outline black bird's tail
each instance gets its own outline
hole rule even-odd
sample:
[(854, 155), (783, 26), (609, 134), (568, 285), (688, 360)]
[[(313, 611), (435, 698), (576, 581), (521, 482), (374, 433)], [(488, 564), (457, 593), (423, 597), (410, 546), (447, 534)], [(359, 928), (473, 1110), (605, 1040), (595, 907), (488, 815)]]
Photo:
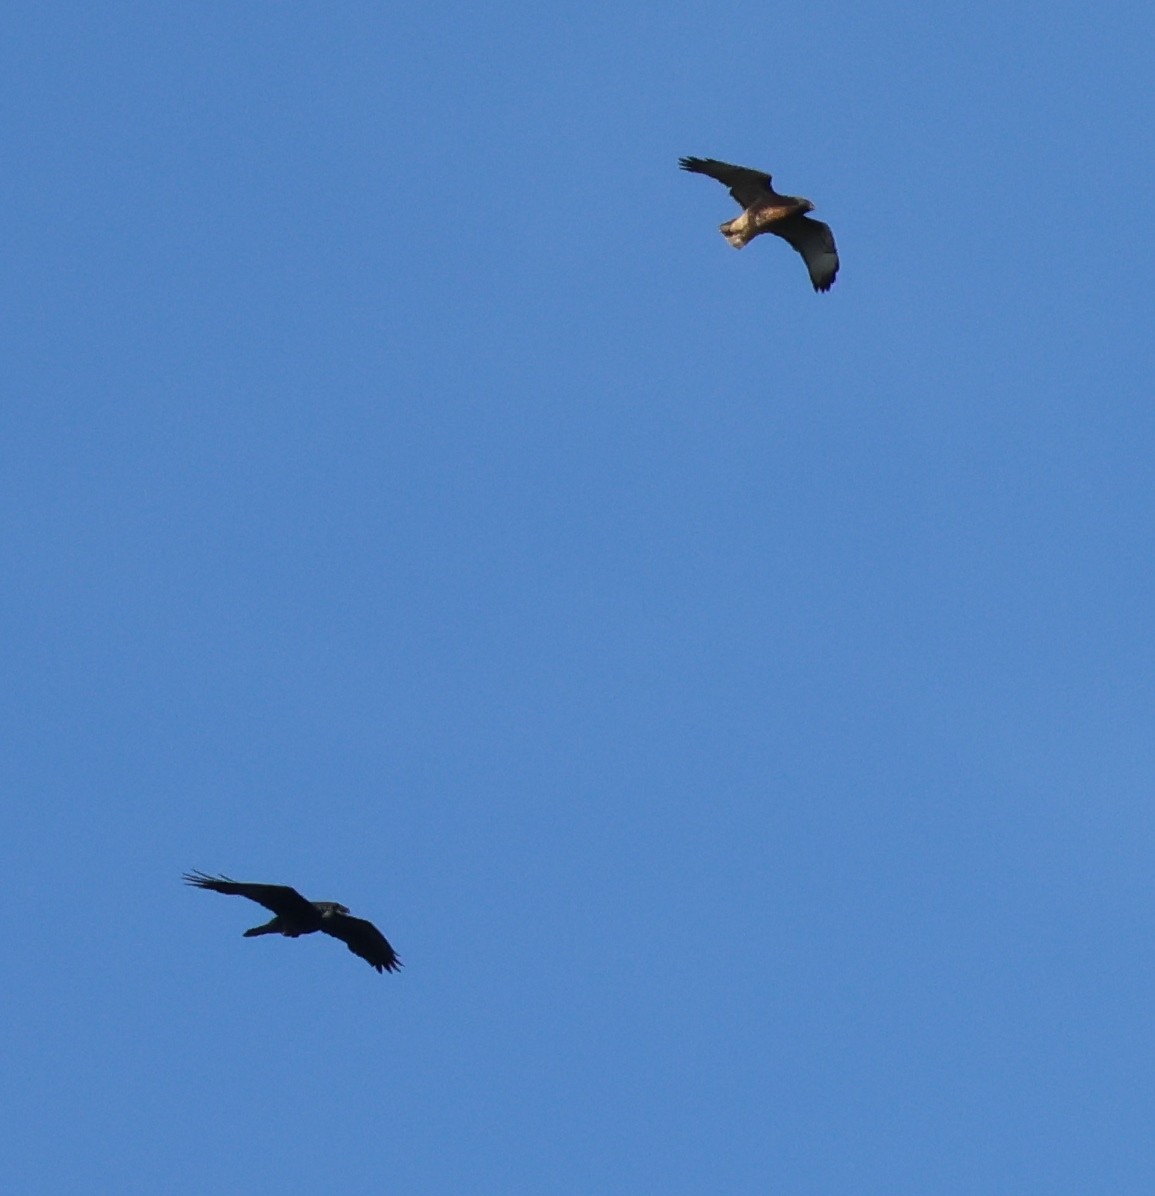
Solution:
[(280, 916), (274, 918), (267, 923), (247, 930), (243, 932), (243, 937), (254, 937), (269, 934), (283, 933)]

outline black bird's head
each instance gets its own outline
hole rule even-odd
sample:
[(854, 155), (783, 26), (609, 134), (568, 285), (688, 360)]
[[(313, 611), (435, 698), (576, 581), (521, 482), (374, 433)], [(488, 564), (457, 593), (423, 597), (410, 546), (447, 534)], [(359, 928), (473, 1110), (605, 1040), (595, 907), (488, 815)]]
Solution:
[(332, 902), (318, 902), (314, 904), (319, 910), (322, 918), (327, 918), (338, 914), (343, 915), (349, 915), (349, 909), (341, 904)]

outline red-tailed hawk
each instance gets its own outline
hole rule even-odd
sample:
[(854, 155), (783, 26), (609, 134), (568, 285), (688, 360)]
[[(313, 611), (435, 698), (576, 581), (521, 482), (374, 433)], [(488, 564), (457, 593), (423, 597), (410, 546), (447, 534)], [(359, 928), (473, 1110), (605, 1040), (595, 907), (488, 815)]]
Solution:
[(777, 194), (773, 189), (771, 175), (755, 170), (710, 159), (683, 157), (679, 162), (682, 169), (712, 177), (728, 187), (731, 195), (744, 210), (740, 216), (720, 226), (720, 231), (734, 248), (742, 248), (755, 237), (768, 232), (783, 238), (804, 258), (815, 291), (828, 292), (835, 279), (840, 264), (830, 226), (806, 216), (815, 206), (808, 199)]

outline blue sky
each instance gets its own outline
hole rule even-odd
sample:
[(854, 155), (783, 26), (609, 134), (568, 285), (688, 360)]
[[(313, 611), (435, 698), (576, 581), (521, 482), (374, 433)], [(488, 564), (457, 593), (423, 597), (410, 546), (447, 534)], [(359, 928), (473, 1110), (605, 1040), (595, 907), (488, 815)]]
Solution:
[[(1155, 420), (1151, 326), (1152, 16), (1148, 5), (682, 4), (623, 8), (592, 2), (544, 6), (12, 4), (3, 19), (2, 470), (2, 859), (8, 912), (6, 1173), (13, 1191), (376, 1193), (1149, 1193), (1155, 1185), (1151, 935), (1155, 684)], [(771, 237), (735, 254), (715, 230), (737, 211), (721, 186), (676, 170), (684, 153), (764, 167), (834, 227), (844, 267), (830, 295), (813, 295), (800, 260)], [(293, 885), (377, 921), (408, 965), (379, 977), (330, 939), (240, 939), (261, 909), (180, 885), (188, 867)]]

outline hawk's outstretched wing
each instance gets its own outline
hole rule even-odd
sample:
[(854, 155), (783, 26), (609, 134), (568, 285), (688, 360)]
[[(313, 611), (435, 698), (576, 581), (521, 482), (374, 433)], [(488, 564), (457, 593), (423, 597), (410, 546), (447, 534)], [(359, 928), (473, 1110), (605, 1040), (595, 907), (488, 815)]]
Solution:
[(695, 157), (684, 157), (680, 159), (681, 169), (702, 174), (715, 179), (728, 187), (733, 198), (744, 208), (778, 197), (772, 186), (772, 176), (763, 172), (711, 159), (702, 159)]
[(832, 231), (828, 225), (804, 215), (794, 215), (770, 225), (768, 230), (786, 240), (804, 259), (815, 291), (828, 291), (835, 280), (839, 267), (839, 260)]

